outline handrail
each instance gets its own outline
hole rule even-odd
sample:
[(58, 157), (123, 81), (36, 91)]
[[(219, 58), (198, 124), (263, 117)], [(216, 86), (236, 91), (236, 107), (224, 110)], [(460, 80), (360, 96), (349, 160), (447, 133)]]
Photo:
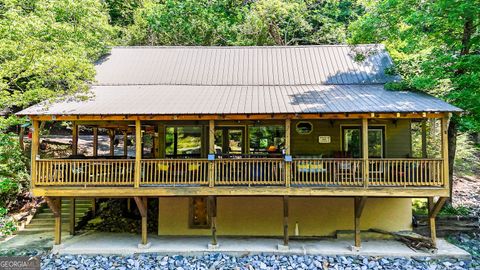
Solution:
[(334, 159), (294, 159), (291, 167), (292, 173), (291, 171), (292, 178), (291, 182), (292, 186), (314, 185), (319, 186), (363, 186), (364, 181), (363, 176), (363, 159), (345, 158)]
[[(443, 159), (430, 159), (372, 158), (368, 160), (368, 174), (363, 173), (365, 160), (357, 158), (295, 158), (291, 161), (286, 161), (281, 158), (239, 158), (230, 159), (224, 158), (212, 160), (198, 158), (192, 159), (144, 159), (140, 160), (140, 186), (211, 186), (287, 186), (296, 187), (307, 186), (330, 187), (360, 187), (364, 188), (385, 187), (445, 187)], [(103, 186), (123, 186), (134, 185), (135, 175), (135, 159), (103, 159), (42, 159), (36, 161), (34, 186)]]
[(174, 186), (181, 185), (208, 185), (208, 160), (204, 159), (146, 159), (141, 161), (141, 167), (142, 171), (140, 185), (170, 185)]
[(376, 186), (398, 186), (411, 187), (434, 186), (444, 186), (443, 165), (443, 159), (385, 159), (369, 159), (369, 185)]
[(285, 184), (285, 165), (283, 159), (275, 158), (263, 158), (259, 159), (251, 158), (243, 158), (239, 159), (217, 159), (214, 163), (214, 185), (245, 185), (249, 186), (256, 185), (268, 185), (273, 186)]
[(70, 160), (66, 159), (50, 160), (37, 160), (36, 173), (36, 179), (32, 179), (35, 185), (53, 185), (57, 186), (80, 185), (86, 186), (89, 185), (133, 185), (134, 173), (134, 160), (128, 159), (105, 160), (89, 159)]

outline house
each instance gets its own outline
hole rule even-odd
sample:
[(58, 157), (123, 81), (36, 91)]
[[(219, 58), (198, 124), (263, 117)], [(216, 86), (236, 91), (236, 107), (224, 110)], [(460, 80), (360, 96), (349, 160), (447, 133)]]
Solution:
[[(450, 115), (459, 109), (429, 95), (414, 92), (385, 90), (384, 84), (400, 79), (388, 73), (393, 61), (381, 45), (344, 46), (323, 46), (257, 47), (116, 47), (96, 65), (96, 82), (91, 85), (92, 97), (86, 100), (62, 100), (45, 106), (41, 104), (26, 109), (18, 114), (30, 117), (34, 128), (32, 154), (32, 191), (35, 196), (45, 196), (56, 217), (55, 243), (60, 244), (61, 199), (82, 197), (99, 198), (119, 197), (134, 199), (142, 217), (142, 244), (147, 244), (147, 200), (158, 200), (159, 210), (158, 235), (212, 235), (212, 244), (217, 245), (217, 235), (268, 236), (283, 236), (284, 244), (288, 246), (289, 235), (296, 233), (301, 237), (334, 235), (338, 230), (355, 230), (354, 247), (361, 247), (360, 230), (376, 228), (392, 231), (412, 230), (411, 197), (429, 198), (431, 233), (435, 241), (435, 217), (449, 195), (447, 148), (447, 128)], [(67, 159), (42, 159), (38, 156), (39, 126), (40, 121), (71, 121), (74, 127), (72, 156)], [(414, 158), (412, 154), (411, 124), (436, 118), (441, 124), (442, 155), (437, 158)], [(78, 126), (91, 127), (94, 133), (92, 157), (77, 155)], [(134, 138), (135, 155), (113, 155), (115, 133)], [(97, 137), (99, 127), (109, 129), (112, 143), (110, 156), (98, 156)]]

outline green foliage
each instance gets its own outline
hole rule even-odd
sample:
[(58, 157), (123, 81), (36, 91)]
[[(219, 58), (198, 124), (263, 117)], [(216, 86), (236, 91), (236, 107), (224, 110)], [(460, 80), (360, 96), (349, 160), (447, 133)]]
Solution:
[(28, 175), (26, 171), (26, 161), (18, 145), (18, 138), (15, 134), (2, 132), (0, 135), (0, 207), (7, 207), (9, 203), (14, 199), (18, 192), (22, 187), (26, 187)]
[(469, 137), (468, 133), (461, 133), (457, 138), (457, 146), (454, 167), (455, 165), (455, 171), (457, 175), (472, 175), (479, 172), (478, 171), (480, 168), (480, 161), (477, 155), (479, 149)]
[(234, 1), (222, 0), (183, 0), (179, 1), (171, 0), (167, 0), (164, 2), (159, 3), (152, 1), (146, 2), (143, 7), (136, 11), (134, 17), (135, 24), (129, 28), (129, 44), (154, 45), (226, 45), (231, 44), (234, 39), (233, 25), (237, 22), (237, 7)]
[[(465, 206), (457, 206), (455, 207), (449, 204), (446, 204), (441, 210), (438, 215), (438, 216), (442, 217), (457, 216), (468, 216), (472, 214), (472, 213), (471, 209)], [(420, 215), (428, 215), (428, 210), (427, 203), (426, 199), (416, 199), (412, 201), (412, 208), (413, 214)]]
[(134, 14), (135, 10), (141, 6), (141, 0), (105, 0), (110, 18), (110, 22), (112, 25), (125, 26), (131, 25), (134, 21)]
[(304, 1), (288, 0), (260, 0), (253, 3), (243, 22), (239, 27), (241, 37), (239, 42), (243, 45), (286, 45), (298, 43), (306, 33), (312, 29), (311, 25), (306, 21), (307, 6)]
[(360, 1), (352, 0), (327, 0), (323, 1), (281, 0), (265, 0), (251, 1), (229, 0), (173, 0), (159, 1), (149, 0), (134, 12), (133, 19), (134, 23), (126, 31), (125, 43), (133, 45), (282, 45), (307, 44), (344, 43), (347, 35), (346, 31), (348, 24), (364, 12), (364, 5)]
[(16, 224), (15, 223), (11, 217), (7, 216), (7, 209), (0, 207), (0, 237), (10, 235), (15, 231), (17, 230)]
[(397, 65), (396, 70), (404, 78), (399, 86), (388, 85), (390, 89), (414, 90), (423, 91), (441, 98), (463, 108), (466, 112), (460, 119), (461, 129), (480, 132), (480, 75), (480, 37), (479, 33), (480, 13), (480, 0), (447, 0), (433, 1), (411, 0), (402, 1), (394, 0), (383, 0), (368, 7), (366, 14), (350, 25), (351, 36), (350, 43), (385, 43)]
[(86, 91), (87, 87), (86, 82), (93, 80), (94, 76), (94, 69), (92, 62), (97, 60), (99, 56), (105, 53), (113, 34), (113, 29), (108, 22), (108, 17), (102, 4), (95, 0), (72, 1), (66, 0), (0, 0), (0, 110), (11, 109), (12, 113), (19, 109), (46, 99), (61, 96), (71, 96), (79, 91)]

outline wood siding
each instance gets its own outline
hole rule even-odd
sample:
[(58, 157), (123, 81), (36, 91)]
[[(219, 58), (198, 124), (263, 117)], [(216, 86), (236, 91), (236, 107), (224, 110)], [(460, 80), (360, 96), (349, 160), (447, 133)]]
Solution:
[[(296, 125), (300, 120), (296, 120), (292, 122), (291, 137), (292, 135), (291, 147), (292, 155), (297, 156), (301, 155), (308, 156), (315, 156), (332, 157), (336, 151), (342, 151), (342, 126), (361, 126), (361, 120), (307, 120), (313, 124), (313, 130), (310, 134), (302, 135), (296, 132)], [(368, 127), (380, 126), (385, 128), (385, 155), (389, 158), (406, 158), (411, 156), (411, 149), (410, 120), (406, 119), (397, 120), (371, 120)], [(327, 144), (322, 144), (318, 143), (318, 136), (330, 136), (331, 142)]]

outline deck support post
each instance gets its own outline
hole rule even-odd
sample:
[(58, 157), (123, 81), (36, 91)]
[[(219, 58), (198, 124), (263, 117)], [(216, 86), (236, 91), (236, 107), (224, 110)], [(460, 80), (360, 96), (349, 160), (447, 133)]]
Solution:
[(35, 183), (37, 182), (37, 176), (36, 178), (37, 171), (36, 166), (37, 168), (37, 159), (39, 148), (39, 121), (37, 120), (33, 120), (32, 122), (33, 132), (32, 136), (31, 153), (31, 181), (32, 187), (35, 187)]
[(367, 188), (369, 183), (369, 171), (368, 150), (368, 119), (366, 118), (362, 118), (361, 132), (362, 144), (362, 148), (363, 168), (363, 173), (364, 187)]
[(355, 237), (355, 248), (360, 250), (361, 246), (361, 240), (360, 219), (367, 199), (367, 197), (354, 197), (354, 227), (355, 233), (354, 231)]
[(429, 214), (428, 212), (429, 219), (430, 231), (431, 239), (433, 243), (434, 247), (436, 247), (436, 239), (437, 241), (436, 232), (436, 217), (442, 208), (445, 203), (447, 199), (447, 197), (441, 197), (435, 202), (434, 198), (429, 196), (428, 201), (428, 206)]
[(217, 197), (215, 196), (209, 196), (210, 206), (210, 210), (211, 230), (212, 234), (211, 245), (213, 247), (217, 247), (218, 243), (217, 238), (217, 227), (216, 223), (217, 211)]
[(115, 131), (114, 129), (110, 129), (108, 132), (109, 138), (109, 154), (110, 156), (114, 156), (115, 155), (114, 151), (115, 147)]
[(91, 200), (92, 206), (92, 214), (94, 218), (96, 215), (97, 207), (97, 203), (96, 198), (92, 198)]
[(148, 244), (147, 235), (148, 230), (147, 221), (147, 215), (148, 211), (147, 206), (147, 197), (134, 197), (134, 199), (139, 210), (141, 217), (141, 227), (142, 225), (141, 232), (141, 245), (145, 246), (146, 245)]
[(289, 227), (288, 225), (289, 209), (289, 196), (284, 196), (283, 199), (283, 220), (284, 238), (284, 245), (286, 248), (289, 244), (289, 235), (288, 231)]
[[(210, 120), (209, 123), (209, 129), (208, 136), (209, 144), (208, 142), (209, 155), (215, 155), (215, 125), (214, 120)], [(213, 161), (209, 161), (208, 164), (208, 171), (209, 187), (213, 187), (214, 185), (214, 176), (215, 170)]]
[(159, 236), (161, 232), (160, 231), (160, 226), (161, 212), (160, 208), (161, 200), (159, 196), (158, 198), (158, 210), (157, 225), (157, 233)]
[(60, 245), (61, 243), (61, 227), (62, 223), (61, 218), (61, 197), (46, 197), (45, 199), (54, 216), (55, 220), (54, 239), (54, 244), (56, 245)]
[(97, 127), (93, 127), (93, 156), (96, 157), (98, 156), (98, 129)]
[(72, 155), (77, 155), (78, 153), (78, 126), (76, 122), (72, 122)]
[(123, 153), (124, 151), (123, 155), (125, 159), (126, 158), (128, 157), (128, 138), (127, 131), (123, 131)]
[(74, 198), (70, 198), (69, 213), (69, 231), (70, 235), (75, 235), (75, 230), (76, 212), (76, 199)]
[(135, 140), (136, 153), (135, 156), (135, 172), (134, 187), (137, 188), (140, 186), (141, 170), (142, 147), (142, 142), (141, 125), (141, 121), (136, 119), (135, 124), (135, 135), (136, 133)]
[[(285, 155), (290, 157), (291, 153), (291, 149), (290, 145), (291, 141), (291, 120), (286, 118), (285, 123)], [(285, 162), (285, 184), (287, 188), (290, 187), (291, 183), (291, 162)]]

